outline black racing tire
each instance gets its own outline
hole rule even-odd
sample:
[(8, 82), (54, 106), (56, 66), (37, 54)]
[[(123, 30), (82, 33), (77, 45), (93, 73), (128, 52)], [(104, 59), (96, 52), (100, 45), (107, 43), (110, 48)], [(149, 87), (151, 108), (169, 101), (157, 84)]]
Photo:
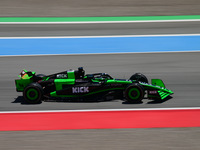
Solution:
[(125, 89), (124, 94), (124, 96), (127, 101), (131, 103), (136, 103), (141, 102), (144, 97), (144, 93), (145, 94), (143, 86), (142, 87), (139, 83), (135, 83), (130, 85)]
[(41, 85), (37, 83), (32, 83), (30, 84), (25, 88), (23, 92), (23, 96), (25, 100), (26, 103), (31, 104), (37, 104), (41, 103), (43, 96), (43, 89)]
[(136, 80), (142, 82), (148, 83), (148, 81), (147, 77), (143, 74), (139, 73), (137, 73), (133, 74), (130, 78), (130, 80)]

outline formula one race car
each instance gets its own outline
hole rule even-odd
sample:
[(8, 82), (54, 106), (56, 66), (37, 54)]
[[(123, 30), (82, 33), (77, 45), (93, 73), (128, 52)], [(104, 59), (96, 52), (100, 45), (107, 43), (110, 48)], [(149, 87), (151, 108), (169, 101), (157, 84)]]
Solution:
[(124, 99), (130, 103), (134, 102), (141, 102), (146, 93), (148, 99), (158, 99), (162, 100), (174, 93), (170, 90), (165, 88), (164, 83), (159, 79), (153, 79), (151, 84), (148, 83), (148, 79), (142, 73), (137, 73), (131, 76), (129, 80), (123, 79), (115, 79), (106, 73), (102, 73), (86, 74), (82, 67), (79, 67), (78, 70), (69, 70), (54, 74), (50, 75), (37, 74), (34, 72), (24, 70), (19, 74), (20, 79), (15, 80), (17, 92), (23, 92), (23, 96), (26, 102), (31, 104), (40, 103), (45, 98), (56, 97), (77, 98), (81, 98), (94, 97), (95, 95), (99, 95), (104, 97), (112, 95), (116, 98)]

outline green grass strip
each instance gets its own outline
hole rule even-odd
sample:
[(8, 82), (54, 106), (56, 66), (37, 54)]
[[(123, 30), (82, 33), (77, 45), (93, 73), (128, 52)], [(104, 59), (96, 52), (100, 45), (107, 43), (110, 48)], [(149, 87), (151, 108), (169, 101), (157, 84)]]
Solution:
[(117, 17), (0, 17), (0, 22), (76, 22), (101, 21), (144, 21), (165, 20), (187, 20), (196, 19), (200, 19), (200, 15), (188, 15), (186, 16), (135, 16)]

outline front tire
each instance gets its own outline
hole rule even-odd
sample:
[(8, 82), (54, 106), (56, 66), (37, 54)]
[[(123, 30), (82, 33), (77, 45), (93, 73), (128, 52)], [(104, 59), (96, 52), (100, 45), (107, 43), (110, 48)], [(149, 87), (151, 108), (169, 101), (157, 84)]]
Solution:
[(25, 88), (23, 92), (23, 96), (25, 100), (26, 103), (31, 104), (37, 104), (41, 103), (41, 101), (43, 97), (43, 89), (40, 84), (36, 83), (32, 83), (30, 84)]
[(129, 85), (125, 90), (124, 95), (127, 101), (131, 103), (136, 103), (141, 102), (144, 97), (144, 89), (140, 84), (136, 83), (135, 84)]

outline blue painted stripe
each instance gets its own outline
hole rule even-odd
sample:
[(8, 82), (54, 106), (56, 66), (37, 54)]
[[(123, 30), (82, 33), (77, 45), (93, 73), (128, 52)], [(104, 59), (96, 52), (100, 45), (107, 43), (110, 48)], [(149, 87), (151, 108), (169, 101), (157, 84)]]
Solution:
[(86, 38), (38, 38), (16, 39), (0, 39), (0, 55), (24, 55), (45, 54), (77, 54), (100, 53), (108, 53), (141, 52), (152, 52), (175, 51), (200, 51), (200, 36), (152, 36), (150, 37), (108, 37)]

